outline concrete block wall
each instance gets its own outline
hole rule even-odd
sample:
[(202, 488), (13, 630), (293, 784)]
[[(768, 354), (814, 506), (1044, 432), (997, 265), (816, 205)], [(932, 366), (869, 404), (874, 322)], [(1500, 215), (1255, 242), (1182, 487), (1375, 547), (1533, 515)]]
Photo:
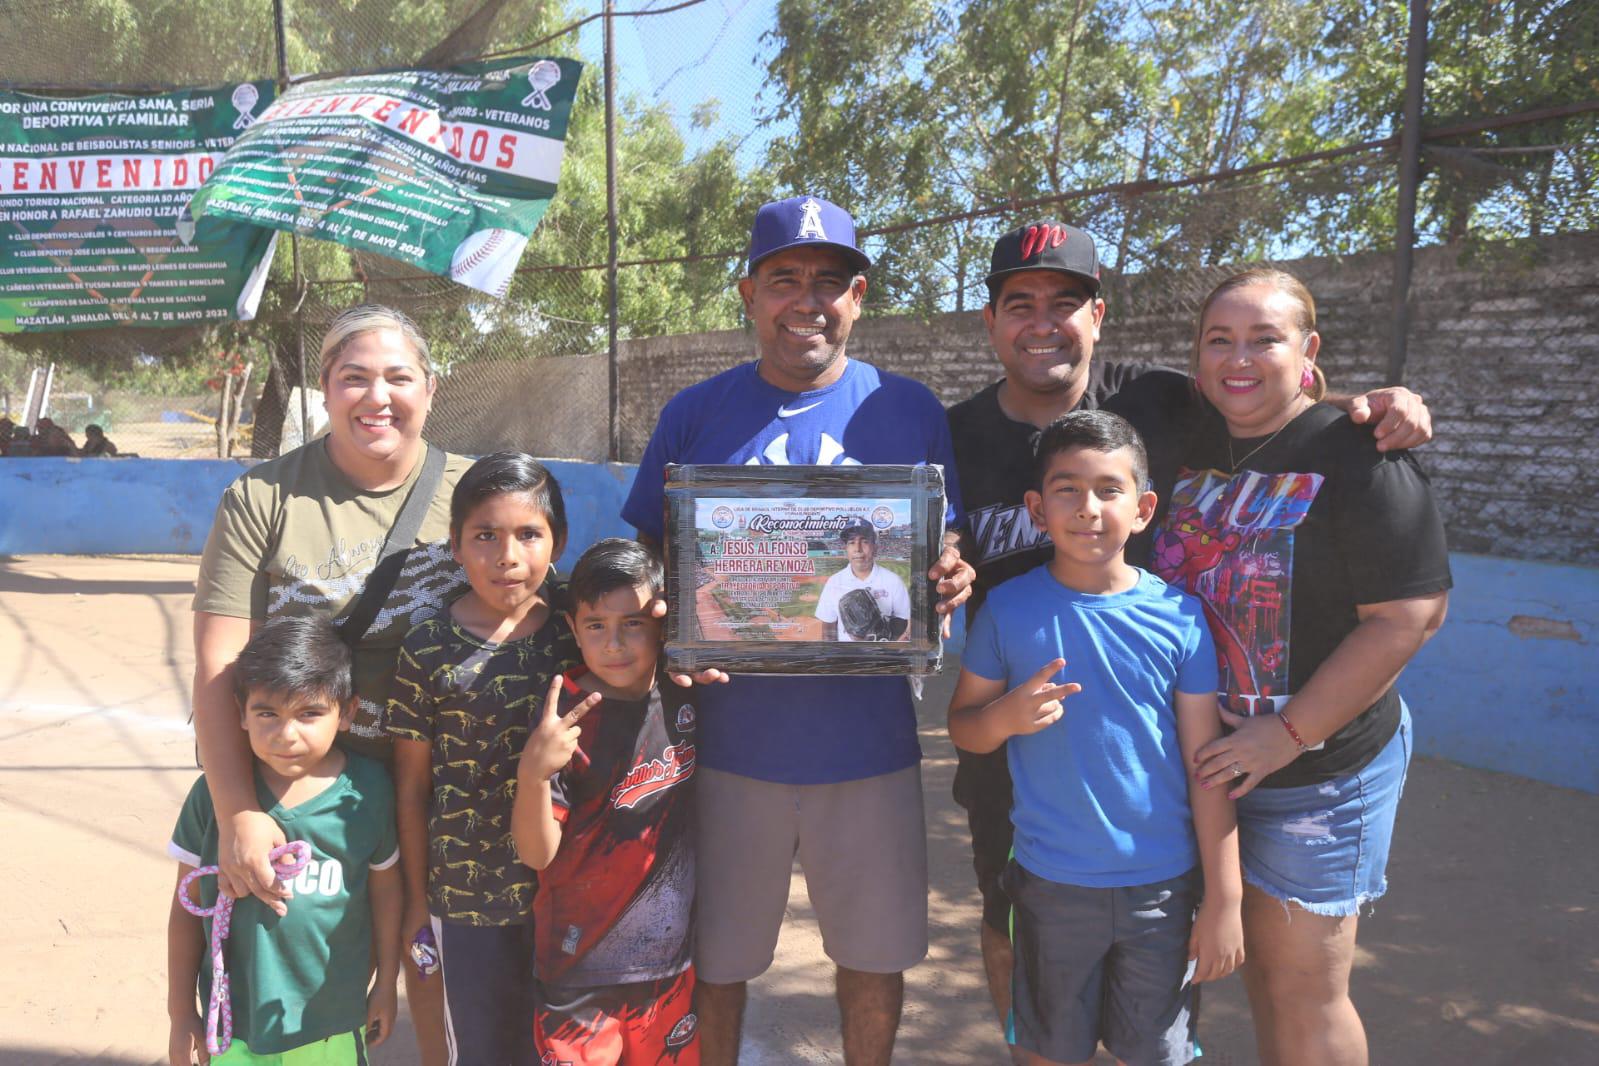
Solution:
[[(1426, 397), (1436, 417), (1437, 439), (1422, 455), (1444, 507), (1452, 549), (1510, 558), (1599, 565), (1599, 233), (1501, 245), (1422, 249), (1416, 261), (1407, 383)], [(1383, 384), (1390, 344), (1391, 260), (1383, 253), (1309, 260), (1280, 264), (1303, 278), (1318, 300), (1324, 367), (1336, 389), (1354, 393)], [(978, 312), (922, 318), (866, 315), (849, 342), (852, 355), (927, 383), (947, 405), (962, 399), (1000, 375)], [(755, 356), (754, 335), (745, 329), (627, 341), (620, 352), (624, 460), (637, 462), (662, 404), (683, 387)], [(1096, 357), (1186, 366), (1195, 308), (1225, 268), (1185, 275), (1111, 279), (1105, 289), (1109, 306)]]

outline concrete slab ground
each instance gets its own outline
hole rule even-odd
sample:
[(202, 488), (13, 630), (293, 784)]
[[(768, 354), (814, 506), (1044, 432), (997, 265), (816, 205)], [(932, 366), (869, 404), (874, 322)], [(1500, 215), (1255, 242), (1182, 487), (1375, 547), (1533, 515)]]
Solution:
[[(0, 836), (8, 860), (0, 891), (8, 964), (0, 968), (0, 1063), (16, 1066), (95, 1061), (116, 1066), (164, 1062), (164, 923), (175, 867), (162, 853), (180, 802), (195, 774), (186, 703), (191, 665), (188, 603), (195, 563), (193, 558), (63, 557), (0, 558)], [(1395, 840), (1390, 892), (1362, 922), (1354, 992), (1371, 1038), (1373, 1063), (1574, 1066), (1599, 1064), (1599, 796), (1420, 758), (1413, 766)], [(931, 684), (921, 713), (931, 870), (931, 954), (911, 975), (896, 1061), (918, 1065), (1002, 1063), (1006, 1058), (982, 988), (977, 942), (979, 914), (970, 874), (964, 818), (948, 797), (955, 758), (941, 726), (948, 684)], [(774, 968), (751, 989), (746, 1066), (840, 1063), (828, 964), (797, 872), (786, 927)], [(1224, 1066), (1256, 1063), (1242, 984), (1234, 978), (1206, 990), (1202, 1026), (1204, 1062)], [(417, 1060), (404, 1028), (373, 1061), (408, 1066)], [(1417, 731), (1449, 707), (1416, 708)]]

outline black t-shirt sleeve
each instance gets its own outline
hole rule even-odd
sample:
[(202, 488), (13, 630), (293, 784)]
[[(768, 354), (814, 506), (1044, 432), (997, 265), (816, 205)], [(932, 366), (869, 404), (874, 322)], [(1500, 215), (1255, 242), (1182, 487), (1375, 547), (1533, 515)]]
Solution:
[(1138, 361), (1108, 361), (1103, 364), (1103, 387), (1108, 395), (1120, 392), (1138, 383), (1150, 384), (1159, 389), (1170, 383), (1187, 384), (1187, 376), (1179, 370), (1158, 364)]
[(569, 764), (549, 779), (553, 812), (557, 821), (564, 823), (574, 803), (571, 795), (572, 785), (573, 767)]
[(1201, 409), (1187, 376), (1166, 367), (1135, 365), (1117, 365), (1108, 372), (1107, 381), (1111, 388), (1101, 405), (1104, 409), (1125, 417), (1147, 436), (1147, 429), (1166, 432), (1187, 426), (1186, 421)]
[(1333, 516), (1333, 536), (1343, 559), (1354, 603), (1371, 604), (1430, 595), (1452, 587), (1444, 525), (1427, 479), (1414, 458), (1403, 452), (1387, 454), (1345, 470), (1339, 481)]
[(1124, 364), (1111, 368), (1121, 384), (1105, 401), (1102, 408), (1126, 419), (1143, 439), (1149, 464), (1150, 486), (1158, 495), (1156, 517), (1145, 530), (1129, 539), (1126, 558), (1137, 565), (1146, 565), (1155, 530), (1164, 520), (1171, 489), (1185, 457), (1193, 452), (1193, 443), (1204, 422), (1204, 408), (1186, 375), (1168, 368), (1143, 364)]

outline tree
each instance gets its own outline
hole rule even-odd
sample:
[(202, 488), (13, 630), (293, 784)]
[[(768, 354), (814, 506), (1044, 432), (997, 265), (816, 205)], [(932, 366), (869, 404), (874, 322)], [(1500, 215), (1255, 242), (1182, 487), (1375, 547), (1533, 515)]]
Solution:
[[(256, 321), (217, 328), (173, 330), (118, 329), (21, 336), (10, 341), (20, 350), (84, 368), (107, 381), (140, 377), (143, 358), (155, 353), (174, 366), (205, 366), (210, 352), (251, 342), (274, 354), (257, 446), (270, 451), (288, 390), (299, 382), (300, 351), (314, 375), (318, 326), (340, 308), (368, 299), (394, 303), (418, 320), (440, 365), (459, 372), (477, 360), (603, 351), (606, 341), (605, 272), (565, 270), (573, 265), (604, 263), (607, 249), (602, 85), (597, 64), (585, 70), (568, 137), (560, 191), (523, 257), (524, 268), (504, 300), (493, 300), (442, 279), (418, 279), (416, 268), (328, 243), (301, 239), (297, 249), (306, 289), (296, 287), (289, 237), (282, 237)], [(261, 0), (89, 0), (81, 5), (41, 4), (32, 34), (10, 34), (0, 45), (0, 62), (11, 79), (56, 85), (215, 84), (270, 76), (276, 68), (272, 5)], [(286, 18), (287, 67), (296, 74), (410, 66), (425, 58), (438, 65), (543, 39), (574, 20), (564, 3), (539, 0), (347, 0), (339, 4), (291, 3)], [(650, 101), (625, 100), (620, 112), (619, 153), (624, 258), (670, 258), (740, 249), (761, 180), (738, 169), (730, 140), (716, 140), (690, 157), (666, 109)], [(618, 295), (624, 337), (736, 325), (739, 319), (729, 259), (624, 270)], [(578, 36), (570, 33), (538, 47), (538, 53), (577, 56)], [(308, 322), (303, 339), (296, 323), (301, 314)]]
[[(799, 132), (773, 146), (770, 162), (781, 182), (842, 196), (868, 227), (896, 227), (1044, 195), (1128, 182), (1160, 182), (1251, 166), (1390, 136), (1399, 128), (1408, 8), (1398, 0), (1196, 0), (975, 0), (958, 6), (925, 0), (890, 6), (859, 0), (782, 0), (771, 40), (769, 124), (792, 123)], [(1101, 238), (1102, 258), (1118, 272), (1175, 271), (1240, 259), (1389, 247), (1394, 229), (1394, 153), (1377, 152), (1181, 189), (1081, 197), (1060, 205), (893, 233), (874, 279), (887, 302), (922, 312), (959, 307), (982, 273), (989, 236), (1028, 217), (1049, 212), (1084, 225)], [(1427, 123), (1433, 126), (1599, 96), (1599, 7), (1581, 0), (1434, 4)], [(1595, 225), (1596, 128), (1590, 115), (1501, 130), (1473, 143), (1494, 155), (1430, 145), (1422, 227), (1427, 240), (1457, 240), (1469, 232), (1492, 237)]]

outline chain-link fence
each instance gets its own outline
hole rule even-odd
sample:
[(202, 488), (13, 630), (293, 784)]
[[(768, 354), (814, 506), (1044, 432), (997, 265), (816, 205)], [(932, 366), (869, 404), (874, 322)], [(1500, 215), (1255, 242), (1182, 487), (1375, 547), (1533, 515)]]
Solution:
[[(281, 240), (256, 320), (195, 329), (115, 328), (0, 339), (0, 408), (18, 412), (34, 368), (56, 365), (54, 416), (82, 443), (82, 426), (97, 420), (121, 449), (146, 455), (273, 454), (324, 325), (339, 309), (364, 300), (393, 304), (420, 322), (445, 371), (429, 437), (463, 452), (513, 446), (552, 456), (598, 459), (608, 456), (608, 325), (614, 307), (620, 340), (740, 328), (735, 282), (748, 223), (760, 201), (805, 190), (853, 209), (875, 260), (867, 302), (874, 318), (976, 309), (993, 237), (1020, 222), (1051, 215), (1095, 232), (1119, 315), (1138, 316), (1135, 298), (1192, 307), (1221, 263), (1391, 251), (1396, 245), (1406, 12), (1368, 0), (1177, 5), (1150, 0), (908, 0), (904, 4), (809, 0), (642, 0), (613, 14), (618, 117), (605, 123), (601, 9), (533, 0), (92, 0), (8, 0), (0, 49), (0, 86), (44, 95), (158, 89), (454, 62), (501, 54), (563, 54), (588, 62), (573, 115), (560, 189), (504, 298), (497, 300), (399, 263), (308, 239)], [(1431, 16), (1417, 243), (1481, 246), (1599, 229), (1599, 7), (1582, 1), (1482, 3), (1437, 5)], [(616, 146), (617, 213), (606, 211), (606, 139)], [(616, 287), (607, 286), (610, 227), (618, 236)], [(238, 413), (240, 428), (226, 441), (215, 424)]]

